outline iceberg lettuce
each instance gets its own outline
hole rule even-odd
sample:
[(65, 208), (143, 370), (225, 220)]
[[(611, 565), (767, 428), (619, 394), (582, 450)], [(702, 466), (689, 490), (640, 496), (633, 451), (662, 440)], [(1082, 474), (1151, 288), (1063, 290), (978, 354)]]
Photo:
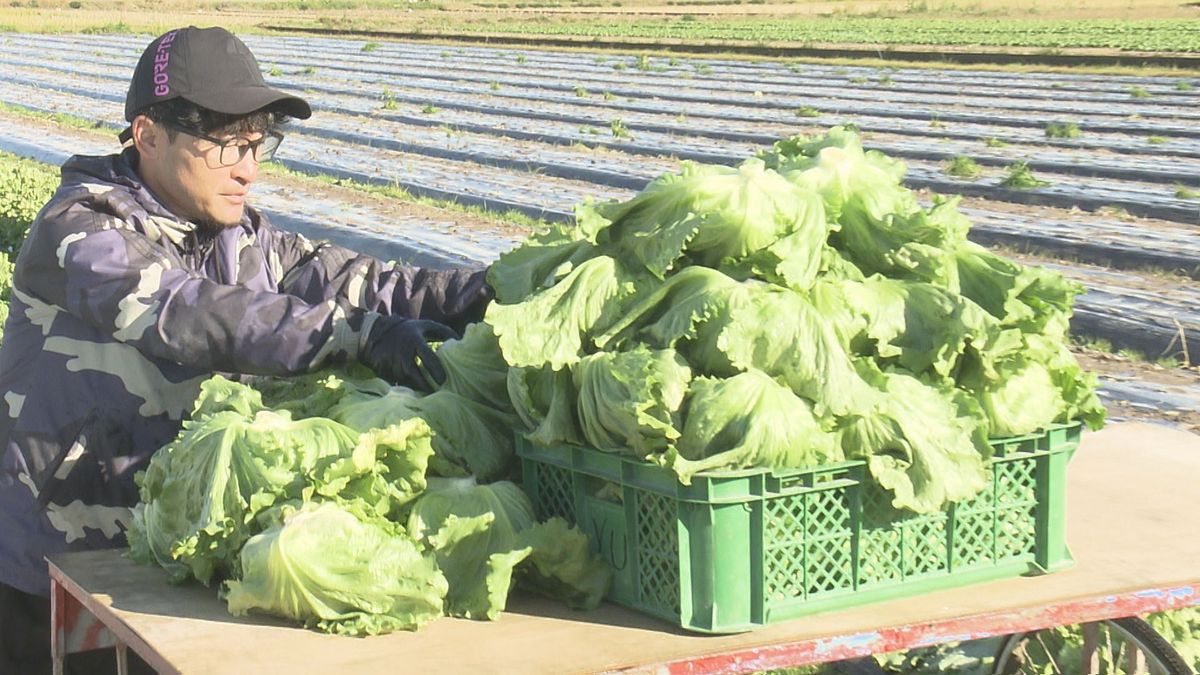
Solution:
[(683, 483), (690, 483), (691, 476), (698, 472), (751, 467), (784, 468), (808, 468), (842, 460), (843, 454), (835, 436), (824, 429), (812, 411), (811, 404), (758, 370), (749, 370), (727, 379), (699, 377), (692, 381), (683, 409), (684, 427), (675, 452), (668, 452), (660, 461), (675, 471)]
[(631, 452), (642, 458), (665, 451), (679, 436), (679, 409), (691, 378), (691, 370), (675, 350), (652, 350), (640, 347), (624, 352), (601, 352), (585, 357), (574, 369), (574, 384), (578, 392), (577, 412), (584, 437), (591, 446), (602, 450)]
[(231, 614), (242, 615), (255, 611), (289, 619), (332, 633), (344, 635), (373, 635), (398, 630), (413, 630), (441, 616), (449, 585), (431, 555), (423, 554), (417, 543), (403, 533), (403, 529), (385, 520), (365, 517), (334, 503), (309, 503), (299, 507), (287, 505), (272, 515), (276, 522), (247, 541), (240, 554), (240, 579), (225, 582), (224, 596)]

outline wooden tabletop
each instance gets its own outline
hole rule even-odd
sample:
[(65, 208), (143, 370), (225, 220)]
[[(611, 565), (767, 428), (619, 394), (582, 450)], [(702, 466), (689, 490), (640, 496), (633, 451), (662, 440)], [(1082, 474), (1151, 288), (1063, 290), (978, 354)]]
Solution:
[(783, 666), (805, 656), (842, 653), (849, 647), (860, 653), (1045, 626), (1200, 603), (1200, 521), (1195, 515), (1200, 477), (1200, 436), (1148, 424), (1119, 424), (1085, 437), (1069, 468), (1068, 541), (1077, 565), (1049, 576), (1015, 578), (821, 614), (738, 635), (706, 636), (685, 633), (663, 622), (608, 604), (593, 612), (577, 612), (538, 598), (515, 594), (498, 622), (440, 619), (416, 633), (398, 633), (362, 639), (329, 636), (261, 617), (231, 617), (214, 591), (197, 585), (169, 587), (161, 569), (134, 565), (114, 550), (67, 554), (51, 559), (51, 573), (146, 660), (164, 672), (329, 674), (394, 673), (548, 673), (601, 672), (631, 668), (654, 672), (735, 672)]

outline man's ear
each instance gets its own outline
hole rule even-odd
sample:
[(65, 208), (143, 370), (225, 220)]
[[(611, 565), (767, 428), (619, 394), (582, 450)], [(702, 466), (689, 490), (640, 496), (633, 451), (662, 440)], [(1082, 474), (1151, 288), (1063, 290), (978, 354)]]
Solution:
[(158, 158), (162, 153), (169, 140), (165, 132), (165, 127), (157, 124), (144, 115), (138, 115), (133, 121), (131, 125), (133, 141), (140, 157), (153, 160)]

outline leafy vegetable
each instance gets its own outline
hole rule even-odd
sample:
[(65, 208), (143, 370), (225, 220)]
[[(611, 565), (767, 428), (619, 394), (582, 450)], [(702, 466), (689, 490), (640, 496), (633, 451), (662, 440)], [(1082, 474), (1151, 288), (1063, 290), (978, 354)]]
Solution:
[[(194, 415), (176, 441), (157, 454), (140, 480), (142, 498), (130, 536), (132, 558), (166, 567), (174, 579), (226, 580), (225, 591), (231, 613), (266, 612), (338, 634), (359, 635), (415, 628), (444, 613), (492, 620), (504, 608), (520, 562), (536, 551), (538, 563), (525, 576), (531, 585), (574, 606), (594, 606), (607, 588), (610, 570), (588, 550), (586, 536), (558, 521), (542, 534), (527, 497), (512, 483), (475, 484), (475, 479), (426, 479), (436, 464), (479, 475), (507, 475), (513, 453), (509, 434), (516, 416), (486, 407), (446, 389), (427, 396), (338, 371), (302, 378), (290, 393), (282, 381), (258, 381), (258, 390), (216, 376), (203, 384)], [(323, 412), (363, 427), (358, 430), (319, 415), (295, 421), (289, 412), (265, 409), (261, 396), (313, 413)]]
[(507, 476), (514, 463), (513, 432), (518, 419), (516, 415), (499, 411), (461, 396), (451, 391), (443, 390), (417, 400), (416, 410), (434, 431), (433, 444), (437, 459), (434, 466), (439, 474), (447, 476), (472, 475), (482, 481), (498, 480)]
[[(580, 263), (595, 256), (595, 233), (582, 226), (574, 228), (553, 225), (547, 232), (533, 235), (527, 239), (524, 245), (501, 255), (498, 264), (491, 267), (488, 273), (488, 281), (495, 291), (497, 299), (500, 303), (510, 304), (519, 302), (535, 292), (552, 286), (569, 273)], [(591, 207), (581, 207), (577, 211), (580, 223), (593, 223), (597, 229), (607, 224)]]
[(359, 433), (357, 442), (349, 452), (323, 459), (309, 476), (308, 486), (299, 494), (310, 499), (314, 493), (328, 499), (357, 500), (380, 517), (398, 517), (401, 509), (425, 489), (427, 469), (434, 452), (430, 439), (431, 430), (423, 420), (414, 418), (381, 428)]
[[(967, 241), (970, 222), (958, 209), (958, 199), (935, 196), (927, 208), (903, 185), (904, 163), (865, 148), (854, 129), (836, 126), (823, 136), (790, 138), (734, 168), (686, 163), (677, 174), (661, 176), (627, 202), (582, 206), (576, 226), (557, 226), (502, 258), (490, 272), (496, 278), (534, 278), (488, 314), (508, 366), (507, 392), (529, 440), (540, 445), (579, 443), (641, 457), (674, 468), (683, 481), (699, 470), (749, 467), (805, 467), (850, 456), (863, 459), (896, 508), (928, 513), (971, 496), (982, 486), (989, 436), (1028, 433), (1058, 422), (1081, 419), (1096, 429), (1104, 420), (1093, 377), (1079, 369), (1065, 342), (1077, 286), (1051, 270), (1021, 266)], [(551, 256), (531, 277), (524, 261)], [(684, 368), (696, 375), (681, 398)], [(573, 243), (569, 255), (545, 247)]]
[(696, 472), (749, 466), (770, 467), (811, 467), (841, 460), (843, 456), (835, 437), (822, 428), (808, 403), (760, 371), (750, 370), (728, 379), (698, 378), (693, 381), (684, 405), (684, 428), (678, 443), (678, 455), (667, 454), (666, 460), (686, 484)]
[(972, 497), (983, 488), (988, 475), (983, 462), (990, 454), (985, 425), (977, 403), (965, 393), (944, 384), (931, 385), (900, 371), (881, 372), (871, 361), (859, 360), (859, 371), (876, 390), (876, 395), (865, 401), (861, 412), (843, 417), (839, 422), (842, 447), (847, 457), (865, 459), (873, 477), (883, 488), (893, 493), (892, 503), (895, 508), (927, 513), (942, 509), (947, 503)]
[(515, 485), (506, 482), (477, 486), (470, 478), (442, 482), (418, 501), (408, 520), (409, 531), (434, 551), (450, 585), (447, 601), (447, 614), (469, 618), (492, 619), (504, 609), (515, 566), (528, 555), (530, 549), (519, 545), (517, 533), (531, 526), (535, 520), (532, 507), (527, 498)]
[(493, 327), (505, 358), (511, 367), (536, 366), (548, 363), (555, 369), (577, 362), (581, 356), (585, 337), (616, 319), (619, 314), (619, 301), (632, 291), (632, 277), (611, 257), (599, 256), (582, 263), (553, 287), (538, 292), (518, 304), (506, 305), (492, 303), (487, 310), (486, 321)]
[[(685, 162), (679, 174), (667, 174), (653, 182), (630, 201), (604, 206), (600, 211), (611, 223), (606, 232), (606, 249), (620, 259), (631, 258), (638, 261), (653, 275), (662, 279), (685, 253), (700, 264), (715, 267), (727, 259), (738, 260), (774, 244), (784, 236), (799, 232), (809, 245), (807, 252), (812, 256), (819, 256), (819, 243), (827, 229), (820, 200), (813, 195), (796, 188), (757, 158), (745, 160), (737, 169)], [(795, 257), (806, 248), (798, 242), (793, 242), (789, 249)]]
[[(157, 563), (169, 571), (174, 582), (193, 577), (205, 583), (231, 572), (231, 560), (252, 533), (249, 524), (256, 512), (275, 502), (300, 494), (307, 473), (315, 469), (320, 459), (348, 452), (358, 441), (356, 432), (330, 420), (317, 418), (295, 421), (288, 414), (259, 409), (252, 416), (228, 409), (186, 423), (179, 437), (156, 454), (138, 484), (143, 505), (135, 514), (131, 539), (139, 544), (134, 549), (135, 560)], [(233, 392), (245, 391), (252, 399), (256, 392), (221, 377), (204, 382), (196, 407), (200, 411), (217, 405), (213, 401), (237, 399)]]
[(674, 350), (651, 350), (641, 347), (625, 352), (600, 352), (583, 358), (574, 371), (574, 384), (579, 393), (577, 407), (581, 427), (584, 437), (590, 445), (602, 450), (629, 451), (640, 457), (663, 452), (679, 437), (678, 412), (691, 377), (691, 370)]
[(308, 626), (343, 635), (372, 635), (400, 629), (413, 630), (441, 616), (448, 583), (431, 556), (422, 553), (418, 545), (397, 526), (386, 521), (362, 517), (338, 505), (309, 503), (300, 507), (286, 506), (273, 514), (279, 521), (246, 542), (241, 554), (241, 579), (227, 582), (225, 596), (230, 613), (237, 615), (258, 611), (298, 621)]
[(382, 390), (367, 391), (357, 390), (346, 393), (331, 407), (325, 410), (321, 414), (358, 431), (364, 431), (383, 427), (415, 417), (419, 414), (418, 405), (421, 395), (412, 389), (397, 384)]
[(530, 555), (520, 571), (521, 585), (548, 597), (561, 600), (571, 607), (579, 609), (593, 609), (598, 607), (609, 588), (613, 575), (611, 568), (589, 550), (589, 538), (577, 528), (569, 526), (565, 520), (556, 517), (535, 525), (520, 533), (520, 542), (530, 548)]
[(461, 339), (447, 341), (438, 348), (437, 354), (447, 374), (447, 379), (439, 390), (452, 392), (480, 404), (503, 412), (515, 412), (507, 394), (507, 373), (509, 368), (499, 347), (499, 343), (490, 325), (481, 322), (468, 325)]
[[(716, 332), (702, 330), (705, 322), (728, 308), (735, 296), (744, 292), (743, 286), (719, 271), (697, 266), (684, 269), (657, 286), (647, 286), (634, 297), (623, 318), (595, 337), (595, 345), (602, 349), (627, 349), (638, 343), (659, 349), (674, 348), (681, 341), (698, 341), (700, 345), (692, 360), (701, 364), (701, 369), (727, 375), (732, 369), (726, 358), (715, 349)], [(680, 345), (681, 351), (689, 350), (689, 345)]]
[(758, 369), (784, 382), (796, 393), (813, 402), (817, 413), (848, 414), (860, 404), (864, 385), (852, 366), (848, 352), (834, 328), (802, 294), (780, 287), (762, 286), (749, 293), (745, 301), (734, 305), (730, 311), (715, 320), (721, 325), (717, 346), (739, 370)]
[(528, 438), (544, 446), (562, 442), (579, 444), (583, 439), (575, 418), (577, 392), (572, 384), (570, 371), (565, 369), (556, 371), (547, 365), (539, 368), (513, 368), (509, 371), (507, 386), (511, 400), (525, 429)]

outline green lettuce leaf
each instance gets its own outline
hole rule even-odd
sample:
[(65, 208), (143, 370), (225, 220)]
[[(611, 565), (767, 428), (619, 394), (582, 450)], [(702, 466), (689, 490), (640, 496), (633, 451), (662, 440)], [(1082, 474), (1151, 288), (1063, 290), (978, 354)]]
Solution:
[(745, 160), (738, 168), (684, 162), (679, 173), (664, 175), (650, 184), (631, 200), (601, 207), (600, 212), (612, 223), (606, 233), (605, 249), (617, 258), (636, 260), (653, 275), (661, 279), (686, 255), (700, 264), (714, 268), (727, 259), (738, 260), (772, 245), (785, 236), (801, 231), (805, 234), (782, 246), (794, 257), (788, 272), (802, 272), (798, 259), (803, 254), (814, 255), (811, 241), (823, 241), (828, 232), (820, 199), (809, 192), (797, 189), (757, 158)]
[(749, 370), (729, 379), (697, 378), (693, 380), (684, 404), (684, 427), (677, 445), (678, 453), (669, 452), (659, 461), (675, 470), (681, 481), (687, 485), (695, 472), (753, 467), (776, 468), (806, 468), (843, 460), (836, 437), (825, 430), (814, 415), (810, 404), (760, 371)]
[(412, 389), (395, 384), (381, 391), (377, 389), (372, 391), (355, 390), (344, 394), (339, 402), (326, 411), (326, 416), (359, 432), (363, 432), (381, 428), (410, 419), (419, 415), (419, 402), (422, 395)]
[(860, 373), (878, 390), (873, 402), (864, 400), (862, 411), (839, 419), (841, 445), (847, 457), (865, 459), (876, 483), (892, 494), (892, 506), (925, 514), (940, 511), (950, 502), (968, 499), (979, 492), (990, 478), (983, 465), (992, 453), (986, 437), (986, 422), (978, 404), (966, 393), (944, 384), (931, 385), (900, 371), (882, 372), (872, 361), (858, 361)]
[(515, 414), (498, 411), (447, 390), (442, 390), (419, 399), (415, 409), (434, 431), (433, 445), (438, 461), (433, 465), (439, 474), (446, 476), (473, 475), (481, 481), (488, 482), (506, 477), (514, 470), (515, 458), (513, 443), (513, 433), (519, 417)]
[(454, 393), (480, 404), (502, 411), (514, 411), (507, 393), (507, 373), (509, 368), (499, 347), (499, 343), (490, 325), (482, 321), (468, 325), (461, 339), (447, 341), (438, 348), (437, 353), (448, 377), (439, 390)]
[(433, 550), (449, 584), (446, 605), (446, 614), (477, 619), (494, 619), (504, 608), (511, 586), (514, 567), (530, 553), (530, 548), (522, 544), (517, 535), (535, 524), (533, 507), (528, 498), (515, 484), (505, 481), (479, 486), (469, 479), (440, 479), (416, 502), (408, 520), (408, 531)]
[(596, 256), (596, 248), (594, 243), (578, 237), (578, 232), (559, 224), (543, 235), (530, 237), (518, 247), (500, 255), (498, 261), (489, 268), (487, 278), (496, 293), (497, 303), (512, 304), (521, 302), (534, 293), (553, 286), (583, 262)]
[(448, 583), (431, 556), (423, 555), (417, 543), (403, 534), (402, 529), (380, 519), (365, 520), (336, 504), (326, 503), (285, 510), (281, 522), (248, 540), (241, 552), (241, 579), (226, 582), (225, 596), (230, 613), (240, 615), (255, 611), (291, 619), (331, 633), (346, 635), (374, 635), (397, 630), (414, 630), (441, 616)]
[(999, 329), (999, 325), (975, 304), (941, 287), (929, 283), (899, 281), (876, 275), (859, 284), (849, 284), (843, 288), (848, 302), (859, 309), (866, 319), (865, 336), (873, 342), (875, 354), (881, 359), (895, 359), (908, 370), (917, 374), (931, 372), (944, 377), (949, 377), (958, 364), (959, 358), (970, 343), (986, 344)]
[(401, 509), (425, 490), (427, 470), (434, 452), (431, 442), (431, 430), (423, 419), (409, 419), (384, 427), (360, 433), (354, 447), (340, 455), (322, 458), (309, 476), (308, 484), (301, 494), (307, 500), (316, 495), (329, 499), (358, 500), (374, 514), (383, 517), (397, 517)]
[(679, 436), (678, 412), (691, 378), (690, 368), (674, 350), (651, 350), (639, 347), (626, 352), (601, 352), (584, 357), (574, 370), (574, 383), (578, 392), (577, 411), (582, 432), (589, 445), (601, 450), (625, 452), (642, 458), (665, 451)]
[(233, 411), (220, 412), (186, 423), (178, 438), (154, 455), (146, 471), (138, 477), (141, 506), (132, 523), (146, 543), (153, 560), (169, 572), (173, 582), (193, 577), (206, 584), (215, 577), (230, 574), (237, 551), (251, 534), (250, 521), (258, 511), (278, 500), (298, 496), (319, 459), (348, 452), (359, 440), (356, 432), (329, 419), (315, 418), (293, 421), (288, 414), (262, 410), (249, 417)]
[(540, 291), (517, 304), (505, 305), (493, 303), (488, 308), (485, 319), (493, 328), (508, 365), (520, 367), (549, 364), (556, 369), (577, 362), (582, 355), (586, 337), (620, 317), (620, 301), (633, 292), (632, 279), (612, 257), (600, 256), (583, 262), (554, 286)]
[(520, 585), (548, 597), (559, 600), (575, 609), (593, 609), (598, 607), (611, 586), (614, 571), (604, 560), (590, 551), (588, 536), (561, 518), (555, 517), (522, 531), (519, 536), (520, 542), (529, 549), (530, 555), (520, 568)]
[(847, 414), (861, 405), (862, 391), (866, 386), (858, 375), (835, 329), (801, 293), (778, 287), (762, 286), (749, 291), (738, 303), (731, 303), (729, 312), (713, 320), (721, 326), (717, 346), (739, 370), (757, 369), (784, 382), (797, 394), (813, 402), (817, 414)]
[(556, 371), (547, 366), (540, 368), (510, 368), (507, 382), (509, 394), (525, 432), (525, 436), (532, 442), (546, 446), (564, 443), (578, 444), (584, 442), (576, 417), (576, 393), (569, 368)]
[[(674, 348), (680, 340), (701, 340), (715, 348), (715, 333), (707, 333), (701, 338), (702, 325), (709, 319), (724, 311), (735, 295), (745, 292), (741, 284), (716, 270), (696, 266), (686, 268), (657, 285), (643, 284), (622, 318), (593, 338), (597, 348), (609, 350), (623, 350), (640, 343), (659, 349)], [(713, 370), (732, 371), (725, 359), (713, 349), (701, 349), (695, 358), (688, 361), (694, 365), (704, 360), (705, 355), (719, 360), (708, 364)]]

